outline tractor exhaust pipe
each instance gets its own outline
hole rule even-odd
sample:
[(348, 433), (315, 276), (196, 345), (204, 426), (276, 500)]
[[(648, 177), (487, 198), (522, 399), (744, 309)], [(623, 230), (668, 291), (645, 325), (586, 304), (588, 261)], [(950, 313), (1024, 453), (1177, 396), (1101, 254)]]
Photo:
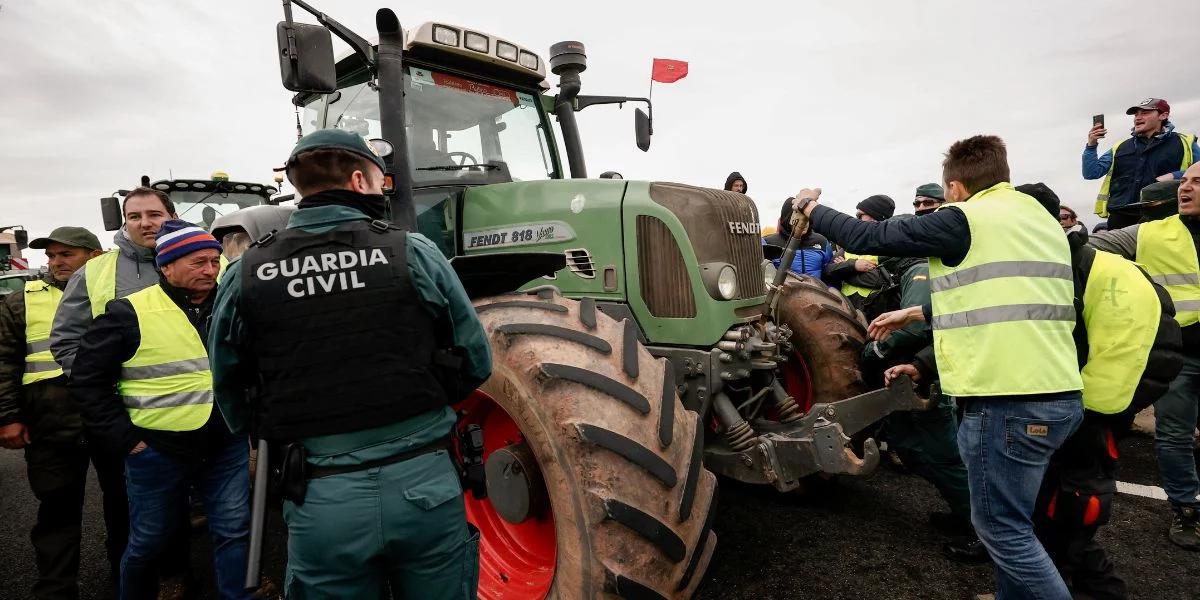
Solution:
[(555, 114), (559, 121), (572, 178), (587, 178), (582, 142), (575, 115), (575, 101), (581, 89), (580, 73), (586, 70), (586, 57), (584, 45), (576, 41), (565, 41), (551, 45), (550, 58), (551, 71), (559, 77), (560, 92), (555, 98)]
[(393, 180), (393, 189), (391, 193), (392, 222), (408, 231), (416, 231), (416, 219), (412, 193), (412, 179), (405, 125), (405, 107), (403, 89), (403, 32), (397, 16), (392, 10), (385, 8), (376, 12), (376, 24), (379, 40), (376, 55), (377, 76), (380, 113), (389, 117), (382, 119), (382, 137), (392, 144), (394, 150), (385, 160)]

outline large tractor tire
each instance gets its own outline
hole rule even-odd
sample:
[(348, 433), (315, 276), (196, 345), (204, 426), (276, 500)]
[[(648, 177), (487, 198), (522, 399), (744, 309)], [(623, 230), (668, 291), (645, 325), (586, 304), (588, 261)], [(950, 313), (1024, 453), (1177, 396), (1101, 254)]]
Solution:
[(670, 362), (652, 357), (639, 342), (635, 323), (615, 320), (597, 310), (594, 300), (571, 301), (546, 288), (532, 295), (516, 294), (481, 299), (474, 302), (493, 348), (493, 376), (460, 406), (459, 429), (477, 424), (482, 432), (489, 493), (484, 500), (466, 492), (468, 518), (481, 530), (479, 598), (687, 598), (694, 594), (717, 543), (711, 528), (715, 504), (716, 478), (703, 467), (703, 429), (696, 414), (684, 409), (677, 397)]
[(865, 318), (846, 298), (815, 278), (790, 274), (779, 294), (778, 318), (791, 329), (793, 351), (783, 369), (785, 387), (805, 412), (815, 403), (835, 401), (866, 392), (867, 388), (859, 368), (860, 353), (867, 339)]

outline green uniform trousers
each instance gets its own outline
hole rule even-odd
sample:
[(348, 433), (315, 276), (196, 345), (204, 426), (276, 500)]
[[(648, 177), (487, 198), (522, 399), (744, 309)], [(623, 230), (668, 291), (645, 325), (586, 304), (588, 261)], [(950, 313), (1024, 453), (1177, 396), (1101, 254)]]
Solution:
[(907, 468), (933, 484), (949, 505), (951, 513), (970, 520), (970, 509), (967, 473), (958, 450), (956, 411), (953, 400), (939, 393), (940, 400), (936, 406), (927, 411), (902, 411), (893, 413), (884, 419), (883, 436), (890, 447), (896, 451)]
[(389, 598), (403, 599), (456, 600), (475, 599), (478, 576), (478, 534), (468, 527), (459, 477), (445, 449), (390, 465), (310, 480), (303, 505), (284, 502), (284, 517), (289, 531), (286, 597), (292, 600)]

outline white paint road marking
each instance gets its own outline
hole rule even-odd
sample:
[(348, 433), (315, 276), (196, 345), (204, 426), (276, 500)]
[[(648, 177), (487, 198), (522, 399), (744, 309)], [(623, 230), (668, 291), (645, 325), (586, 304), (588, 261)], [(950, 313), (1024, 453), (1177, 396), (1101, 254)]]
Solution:
[(1160, 487), (1136, 484), (1118, 481), (1117, 484), (1117, 491), (1121, 493), (1159, 500), (1167, 500), (1168, 498), (1164, 490)]

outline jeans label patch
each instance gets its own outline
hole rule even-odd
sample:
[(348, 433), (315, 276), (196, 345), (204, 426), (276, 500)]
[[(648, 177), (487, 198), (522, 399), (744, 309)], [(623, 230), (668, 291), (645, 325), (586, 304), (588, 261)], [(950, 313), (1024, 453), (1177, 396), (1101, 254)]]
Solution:
[(1028, 435), (1032, 436), (1047, 437), (1050, 429), (1047, 425), (1029, 424), (1026, 428)]

